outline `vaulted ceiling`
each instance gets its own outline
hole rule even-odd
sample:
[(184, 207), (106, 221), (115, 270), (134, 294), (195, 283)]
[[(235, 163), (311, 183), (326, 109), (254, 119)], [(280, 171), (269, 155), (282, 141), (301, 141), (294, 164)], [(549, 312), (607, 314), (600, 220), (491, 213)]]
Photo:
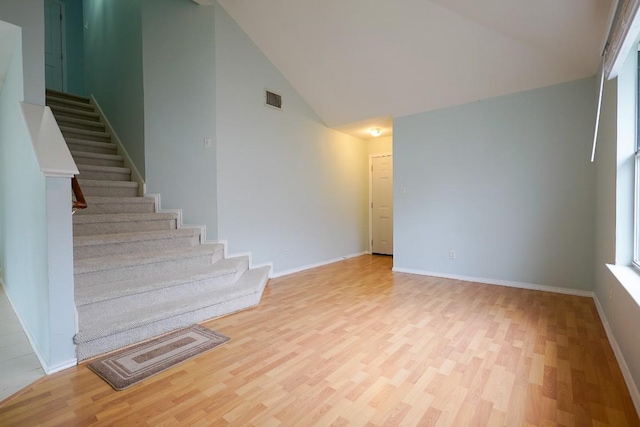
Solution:
[(377, 126), (389, 128), (392, 118), (441, 108), (578, 79), (596, 74), (614, 0), (283, 0), (218, 0), (226, 10), (325, 122), (330, 127), (362, 137), (367, 128)]

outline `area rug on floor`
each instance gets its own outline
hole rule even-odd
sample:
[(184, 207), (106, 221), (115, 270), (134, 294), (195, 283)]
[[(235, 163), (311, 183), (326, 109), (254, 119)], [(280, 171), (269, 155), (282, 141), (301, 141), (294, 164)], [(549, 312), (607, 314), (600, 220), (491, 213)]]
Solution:
[(170, 368), (184, 361), (227, 342), (230, 338), (221, 334), (198, 325), (193, 325), (160, 337), (110, 354), (89, 363), (88, 367), (106, 381), (116, 390), (122, 390), (147, 378)]

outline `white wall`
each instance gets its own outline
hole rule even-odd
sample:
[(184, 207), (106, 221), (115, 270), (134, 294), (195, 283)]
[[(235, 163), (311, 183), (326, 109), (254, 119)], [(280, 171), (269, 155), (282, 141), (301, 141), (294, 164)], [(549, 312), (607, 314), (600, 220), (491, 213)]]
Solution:
[[(34, 144), (46, 151), (48, 133), (38, 131), (44, 120), (39, 116), (30, 124), (36, 127), (37, 142), (31, 139), (20, 102), (27, 101), (40, 112), (44, 111), (44, 54), (44, 4), (41, 0), (5, 1), (0, 4), (0, 19), (16, 26), (1, 22), (3, 39), (0, 54), (0, 79), (3, 83), (0, 93), (0, 276), (5, 290), (46, 372), (64, 367), (75, 361), (74, 346), (72, 340), (75, 329), (75, 315), (73, 301), (73, 275), (70, 202), (71, 195), (69, 179), (45, 177), (39, 159), (60, 172), (59, 158), (54, 159), (41, 153), (38, 160)], [(67, 156), (72, 165), (71, 157), (67, 151)]]
[(639, 396), (638, 387), (640, 383), (640, 344), (636, 327), (640, 322), (640, 307), (638, 303), (612, 274), (605, 264), (627, 265), (631, 262), (633, 227), (633, 168), (636, 97), (636, 52), (632, 52), (617, 79), (607, 82), (605, 86), (596, 160), (597, 174), (595, 281), (595, 293), (604, 315), (603, 321), (608, 324), (628, 368), (630, 376), (635, 384), (635, 395)]
[(372, 138), (366, 141), (369, 155), (380, 154), (385, 154), (392, 153), (393, 149), (393, 138), (390, 136), (386, 137), (382, 137)]
[(30, 103), (44, 105), (44, 2), (40, 0), (1, 0), (0, 5), (0, 20), (22, 27), (22, 50), (24, 81), (24, 100)]
[(18, 37), (11, 63), (0, 96), (0, 267), (6, 293), (37, 348), (35, 350), (41, 355), (49, 355), (50, 343), (48, 326), (49, 322), (48, 268), (45, 190), (45, 178), (42, 174), (26, 127), (23, 120), (19, 102), (24, 99), (22, 57), (22, 44)]
[[(222, 8), (215, 5), (216, 73), (216, 124), (218, 155), (218, 210), (219, 238), (228, 240), (231, 253), (252, 251), (254, 263), (274, 262), (274, 272), (282, 272), (364, 251), (367, 238), (367, 149), (366, 142), (326, 128), (317, 116)], [(283, 96), (283, 111), (264, 106), (264, 89), (275, 91)]]
[(617, 147), (617, 102), (618, 80), (616, 79), (605, 83), (602, 102), (601, 116), (596, 155), (596, 169), (597, 173), (596, 186), (596, 228), (594, 273), (595, 277), (595, 293), (606, 313), (609, 309), (608, 290), (610, 282), (615, 280), (605, 264), (615, 264), (616, 230), (616, 169)]
[(49, 353), (45, 355), (46, 361), (45, 372), (50, 373), (69, 367), (77, 363), (73, 338), (76, 332), (76, 308), (74, 300), (73, 255), (73, 229), (70, 208), (71, 192), (70, 177), (57, 177), (47, 176), (45, 184), (46, 192), (46, 212), (48, 272), (47, 270), (48, 285), (46, 296), (49, 307), (49, 317), (47, 321), (47, 330), (50, 341)]
[[(211, 241), (217, 238), (216, 150), (215, 139), (215, 85), (214, 8), (200, 6), (193, 2), (170, 0), (142, 0), (145, 131), (146, 182), (148, 193), (161, 193), (162, 209), (182, 208), (183, 212), (183, 222), (187, 224), (203, 224), (207, 226), (207, 236)], [(212, 148), (204, 148), (203, 138), (212, 138)]]
[(138, 170), (145, 177), (144, 128), (144, 112), (142, 56), (142, 29), (140, 0), (111, 0), (107, 1), (83, 0), (84, 18), (88, 25), (88, 29), (85, 33), (85, 51), (84, 49), (86, 88), (88, 93), (94, 95), (119, 137)]
[[(595, 79), (587, 79), (491, 99), (442, 110), (394, 119), (394, 268), (585, 290), (593, 290), (593, 283), (594, 197), (595, 168), (589, 161), (595, 111)], [(449, 260), (449, 249), (456, 250), (456, 260)]]

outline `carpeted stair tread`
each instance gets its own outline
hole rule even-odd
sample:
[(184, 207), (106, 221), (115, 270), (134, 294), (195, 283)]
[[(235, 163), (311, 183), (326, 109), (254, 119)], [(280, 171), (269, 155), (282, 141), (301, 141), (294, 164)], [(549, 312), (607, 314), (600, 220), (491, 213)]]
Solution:
[[(105, 257), (80, 259), (76, 262), (74, 278), (75, 286), (79, 288), (86, 286), (94, 286), (100, 284), (153, 276), (160, 277), (174, 272), (209, 266), (223, 258), (223, 250), (206, 250), (198, 245), (192, 245), (188, 247), (162, 249), (154, 251), (143, 251), (105, 255)], [(103, 259), (103, 263), (85, 264), (85, 261), (99, 261)]]
[[(148, 301), (154, 301), (152, 292), (159, 290), (197, 282), (222, 276), (234, 275), (247, 269), (248, 261), (245, 257), (223, 259), (209, 266), (179, 271), (158, 277), (147, 277), (117, 282), (106, 283), (93, 286), (84, 286), (76, 289), (75, 296), (76, 306), (83, 306), (109, 300), (118, 299), (136, 294), (148, 294)], [(123, 306), (119, 300), (116, 305)]]
[[(85, 198), (89, 206), (108, 204), (136, 205), (152, 205), (155, 209), (155, 199), (151, 197), (132, 196), (116, 197), (89, 196)], [(83, 211), (79, 211), (76, 213), (80, 213)]]
[(102, 214), (73, 216), (73, 224), (103, 223), (112, 222), (134, 222), (154, 220), (176, 220), (178, 216), (176, 213), (166, 212), (155, 212), (153, 213), (137, 213), (115, 214)]
[(213, 256), (215, 253), (224, 251), (222, 245), (214, 244), (202, 245), (186, 248), (175, 249), (144, 253), (117, 255), (79, 260), (74, 263), (74, 275), (117, 269), (126, 267), (139, 266), (163, 262), (179, 260), (207, 255)]
[(94, 141), (72, 138), (66, 138), (66, 141), (71, 151), (90, 152), (109, 154), (117, 154), (117, 147), (114, 143)]
[(182, 228), (176, 229), (154, 231), (138, 232), (120, 233), (80, 236), (75, 236), (73, 240), (74, 248), (79, 247), (132, 242), (164, 239), (180, 237), (196, 237), (200, 235), (200, 230), (195, 228)]
[(47, 97), (52, 97), (64, 99), (69, 99), (78, 102), (88, 104), (90, 103), (90, 99), (84, 96), (59, 91), (52, 89), (46, 89), (45, 93)]
[[(161, 229), (155, 228), (156, 231), (139, 231), (140, 227), (134, 227), (132, 232), (123, 231), (116, 233), (107, 229), (105, 234), (97, 232), (93, 234), (74, 236), (74, 259), (78, 260), (103, 257), (120, 254), (130, 254), (192, 247), (200, 244), (200, 229), (173, 229), (169, 228)], [(115, 235), (113, 239), (108, 238)]]
[(92, 130), (97, 131), (104, 132), (105, 128), (105, 124), (99, 121), (91, 120), (66, 116), (56, 116), (56, 120), (60, 126), (63, 126), (78, 129)]
[(156, 212), (156, 199), (140, 196), (143, 187), (131, 180), (132, 169), (124, 167), (125, 161), (96, 107), (89, 98), (47, 90), (46, 98), (80, 172), (79, 182), (89, 206), (73, 215), (75, 296), (78, 313), (78, 333), (74, 338), (77, 356), (81, 360), (147, 339), (181, 327), (256, 306), (259, 302), (271, 268), (266, 267), (249, 270), (249, 257), (225, 258), (223, 244), (201, 244), (200, 228), (178, 228), (177, 213)]
[(73, 117), (82, 118), (86, 120), (99, 121), (100, 119), (99, 114), (92, 111), (81, 110), (55, 105), (50, 105), (50, 107), (55, 116)]
[(165, 230), (177, 228), (177, 214), (173, 213), (160, 213), (151, 212), (147, 213), (111, 213), (80, 215), (73, 215), (73, 236), (111, 234), (133, 232)]
[[(80, 173), (79, 179), (86, 180), (107, 181), (112, 182), (116, 181), (123, 182), (131, 181), (131, 170), (128, 168), (109, 166), (92, 165), (76, 164)], [(137, 193), (132, 195), (137, 196)], [(103, 169), (97, 169), (99, 168), (105, 168)]]
[(115, 154), (106, 154), (89, 152), (81, 151), (70, 151), (74, 158), (86, 158), (101, 159), (117, 161), (123, 162), (123, 156)]
[(87, 202), (93, 204), (105, 204), (109, 203), (128, 204), (155, 204), (155, 199), (151, 197), (108, 197), (92, 196), (86, 198)]
[[(81, 174), (83, 171), (92, 172), (119, 173), (120, 174), (131, 174), (131, 169), (123, 167), (107, 166), (90, 165), (86, 165), (78, 164), (77, 167)], [(107, 180), (90, 180), (93, 181), (105, 181), (112, 182)]]
[(87, 111), (94, 111), (94, 107), (91, 103), (80, 102), (68, 99), (55, 96), (47, 95), (46, 100), (47, 105), (53, 105), (64, 106), (65, 108), (72, 109)]
[[(151, 302), (143, 307), (132, 307), (129, 311), (113, 313), (102, 313), (98, 316), (91, 310), (92, 305), (83, 306), (78, 308), (79, 322), (82, 326), (73, 339), (76, 344), (88, 343), (94, 340), (121, 333), (158, 322), (162, 322), (167, 326), (164, 331), (154, 330), (147, 338), (184, 326), (184, 322), (194, 323), (203, 321), (216, 316), (229, 314), (255, 305), (259, 302), (262, 291), (268, 279), (269, 267), (261, 267), (245, 271), (239, 280), (233, 285), (202, 294), (194, 295), (187, 295), (177, 300), (162, 302)], [(249, 303), (227, 308), (222, 314), (216, 314), (215, 310), (206, 312), (207, 308), (222, 304), (228, 304), (241, 299), (246, 296), (254, 296)], [(122, 343), (114, 342), (112, 348), (116, 348), (128, 345), (126, 337), (122, 337)], [(199, 320), (193, 317), (183, 316), (189, 313), (197, 313), (202, 312)], [(91, 357), (79, 351), (79, 358)], [(136, 337), (137, 341), (145, 338)]]
[(77, 164), (93, 164), (103, 166), (119, 167), (123, 166), (123, 156), (115, 154), (110, 154), (98, 153), (83, 151), (71, 151), (72, 156)]
[[(115, 187), (124, 188), (138, 188), (138, 183), (130, 181), (120, 181), (98, 180), (78, 179), (79, 182), (82, 188), (87, 187), (102, 187), (111, 188)], [(123, 169), (122, 167), (118, 169)]]
[[(106, 320), (113, 322), (102, 326), (91, 321), (97, 318), (91, 316), (90, 305), (79, 309), (79, 319), (81, 324), (86, 324), (86, 328), (80, 327), (80, 332), (74, 338), (78, 360), (82, 360), (145, 340), (188, 325), (231, 314), (258, 305), (267, 282), (270, 268), (262, 267), (246, 271), (234, 286), (212, 292), (205, 296), (201, 295), (195, 300), (178, 300), (174, 303), (186, 308), (177, 313), (173, 310), (161, 311), (167, 305), (150, 307), (148, 303), (143, 306), (150, 309), (152, 313), (158, 314), (155, 319), (149, 319), (146, 313), (134, 313), (128, 312), (126, 316), (109, 316)], [(245, 290), (238, 291), (238, 287)], [(205, 300), (205, 304), (200, 303)]]
[(75, 215), (109, 214), (124, 213), (155, 213), (155, 199), (148, 197), (138, 197), (134, 196), (124, 197), (112, 197), (86, 196), (88, 208), (76, 211)]
[(110, 139), (111, 135), (110, 133), (106, 132), (81, 129), (65, 126), (59, 126), (62, 133), (65, 134), (83, 135), (89, 137), (95, 137), (99, 138)]

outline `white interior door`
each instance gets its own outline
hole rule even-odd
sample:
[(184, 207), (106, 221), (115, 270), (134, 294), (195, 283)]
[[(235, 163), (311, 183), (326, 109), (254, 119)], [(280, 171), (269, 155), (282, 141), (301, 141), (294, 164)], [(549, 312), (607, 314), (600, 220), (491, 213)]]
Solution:
[(45, 0), (44, 4), (45, 22), (45, 87), (53, 90), (64, 91), (63, 42), (63, 16), (64, 10), (62, 4), (56, 1), (50, 0)]
[(372, 158), (371, 188), (372, 200), (371, 208), (372, 212), (372, 252), (378, 254), (393, 255), (393, 160), (391, 155), (387, 156), (375, 157)]

